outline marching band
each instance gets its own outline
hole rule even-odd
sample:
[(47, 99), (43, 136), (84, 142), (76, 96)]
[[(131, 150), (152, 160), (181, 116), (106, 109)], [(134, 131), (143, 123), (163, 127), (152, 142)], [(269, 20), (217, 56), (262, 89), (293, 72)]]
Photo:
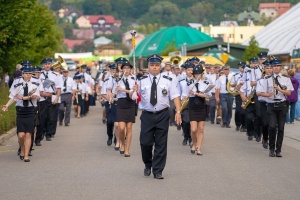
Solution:
[[(99, 99), (103, 105), (107, 136), (107, 145), (111, 146), (114, 142), (114, 149), (126, 157), (130, 157), (130, 146), (133, 135), (131, 126), (135, 123), (138, 107), (141, 113), (140, 145), (144, 166), (144, 175), (149, 176), (152, 170), (155, 179), (163, 179), (162, 173), (166, 163), (169, 126), (175, 123), (182, 128), (183, 136), (182, 146), (189, 143), (191, 154), (203, 156), (202, 147), (205, 122), (209, 120), (211, 124), (219, 124), (224, 128), (231, 128), (232, 111), (233, 100), (235, 99), (236, 106), (234, 116), (236, 131), (245, 132), (248, 140), (254, 139), (258, 142), (262, 141), (262, 147), (269, 150), (269, 157), (281, 157), (282, 145), (286, 116), (288, 109), (287, 98), (294, 89), (290, 79), (281, 73), (281, 61), (274, 57), (268, 56), (266, 52), (262, 52), (250, 60), (250, 67), (243, 62), (238, 63), (239, 73), (231, 74), (229, 66), (208, 65), (196, 57), (187, 60), (179, 67), (179, 62), (172, 65), (172, 61), (166, 61), (164, 71), (162, 67), (163, 58), (155, 54), (148, 57), (148, 72), (138, 80), (135, 71), (135, 67), (125, 58), (119, 58), (112, 62), (106, 64), (106, 68), (100, 75), (96, 87), (90, 75), (86, 73), (87, 66), (83, 64), (73, 78), (69, 77), (68, 70), (63, 63), (53, 64), (52, 58), (46, 58), (41, 61), (42, 67), (32, 67), (31, 62), (24, 60), (22, 64), (22, 76), (15, 80), (10, 90), (9, 101), (1, 110), (5, 111), (14, 102), (16, 102), (17, 118), (17, 132), (20, 149), (19, 153), (20, 159), (28, 163), (33, 143), (37, 146), (41, 146), (41, 140), (51, 141), (56, 133), (56, 124), (70, 126), (71, 105), (73, 104), (75, 118), (85, 117), (89, 111), (89, 100), (94, 92), (99, 93)], [(169, 106), (174, 107), (169, 111)]]

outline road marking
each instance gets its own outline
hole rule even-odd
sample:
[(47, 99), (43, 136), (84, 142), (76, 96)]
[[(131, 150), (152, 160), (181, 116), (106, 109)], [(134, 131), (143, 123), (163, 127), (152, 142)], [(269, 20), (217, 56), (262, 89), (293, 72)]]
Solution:
[(16, 152), (18, 150), (0, 150), (0, 153), (5, 152)]

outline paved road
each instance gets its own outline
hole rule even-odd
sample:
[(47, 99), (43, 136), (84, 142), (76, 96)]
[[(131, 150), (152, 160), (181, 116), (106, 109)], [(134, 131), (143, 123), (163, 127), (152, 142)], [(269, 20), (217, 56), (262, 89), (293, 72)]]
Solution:
[[(21, 162), (16, 154), (17, 144), (17, 137), (10, 138), (6, 146), (0, 146), (0, 199), (7, 200), (20, 199), (24, 200), (29, 199), (57, 200), (74, 199), (123, 199), (215, 199), (300, 199), (300, 142), (285, 138), (282, 154), (284, 158), (268, 158), (268, 151), (262, 148), (260, 143), (253, 141), (248, 141), (244, 133), (236, 132), (232, 129), (225, 129), (215, 125), (207, 124), (205, 128), (205, 136), (202, 157), (191, 155), (189, 147), (181, 145), (182, 138), (181, 133), (174, 127), (170, 127), (168, 146), (168, 155), (167, 164), (163, 173), (165, 180), (157, 180), (152, 177), (143, 177), (143, 165), (139, 145), (139, 119), (134, 126), (133, 141), (130, 158), (123, 157), (111, 147), (106, 146), (106, 130), (101, 121), (100, 113), (101, 107), (91, 107), (90, 113), (87, 117), (80, 119), (71, 118), (71, 127), (58, 127), (57, 136), (50, 142), (43, 141), (41, 147), (35, 147), (30, 163)], [(286, 126), (289, 133), (299, 134), (300, 123)]]

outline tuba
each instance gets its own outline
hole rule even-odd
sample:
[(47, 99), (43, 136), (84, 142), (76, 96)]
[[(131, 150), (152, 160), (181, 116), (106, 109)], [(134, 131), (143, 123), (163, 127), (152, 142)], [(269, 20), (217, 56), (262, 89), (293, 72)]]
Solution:
[(178, 65), (182, 59), (181, 58), (180, 56), (173, 56), (170, 58), (170, 62), (171, 61), (173, 65)]
[(253, 87), (252, 90), (248, 97), (247, 96), (247, 101), (246, 102), (242, 102), (241, 108), (242, 107), (244, 109), (248, 108), (246, 107), (251, 103), (252, 104), (256, 103), (254, 101), (254, 97), (255, 91)]
[(231, 87), (230, 85), (231, 81), (234, 76), (232, 76), (228, 81), (227, 85), (226, 86), (228, 93), (233, 94), (231, 95), (236, 96), (240, 93), (239, 92), (236, 86), (235, 87)]
[(54, 63), (53, 63), (51, 67), (55, 70), (59, 68), (64, 69), (62, 70), (68, 71), (68, 68), (66, 63), (62, 57), (60, 56), (58, 56), (58, 61), (57, 61)]

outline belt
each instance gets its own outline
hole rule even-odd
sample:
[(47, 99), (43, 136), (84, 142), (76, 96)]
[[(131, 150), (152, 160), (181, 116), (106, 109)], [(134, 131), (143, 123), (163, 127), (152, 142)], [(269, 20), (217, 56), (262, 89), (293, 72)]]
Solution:
[(61, 93), (64, 94), (71, 94), (71, 92), (66, 92), (68, 93)]
[(165, 108), (159, 111), (153, 111), (155, 112), (143, 110), (144, 113), (153, 114), (159, 114), (163, 112), (168, 111), (169, 108), (167, 108), (169, 107)]
[(281, 101), (281, 102), (267, 103), (268, 106), (273, 107), (278, 107), (284, 105), (286, 105), (286, 101)]

